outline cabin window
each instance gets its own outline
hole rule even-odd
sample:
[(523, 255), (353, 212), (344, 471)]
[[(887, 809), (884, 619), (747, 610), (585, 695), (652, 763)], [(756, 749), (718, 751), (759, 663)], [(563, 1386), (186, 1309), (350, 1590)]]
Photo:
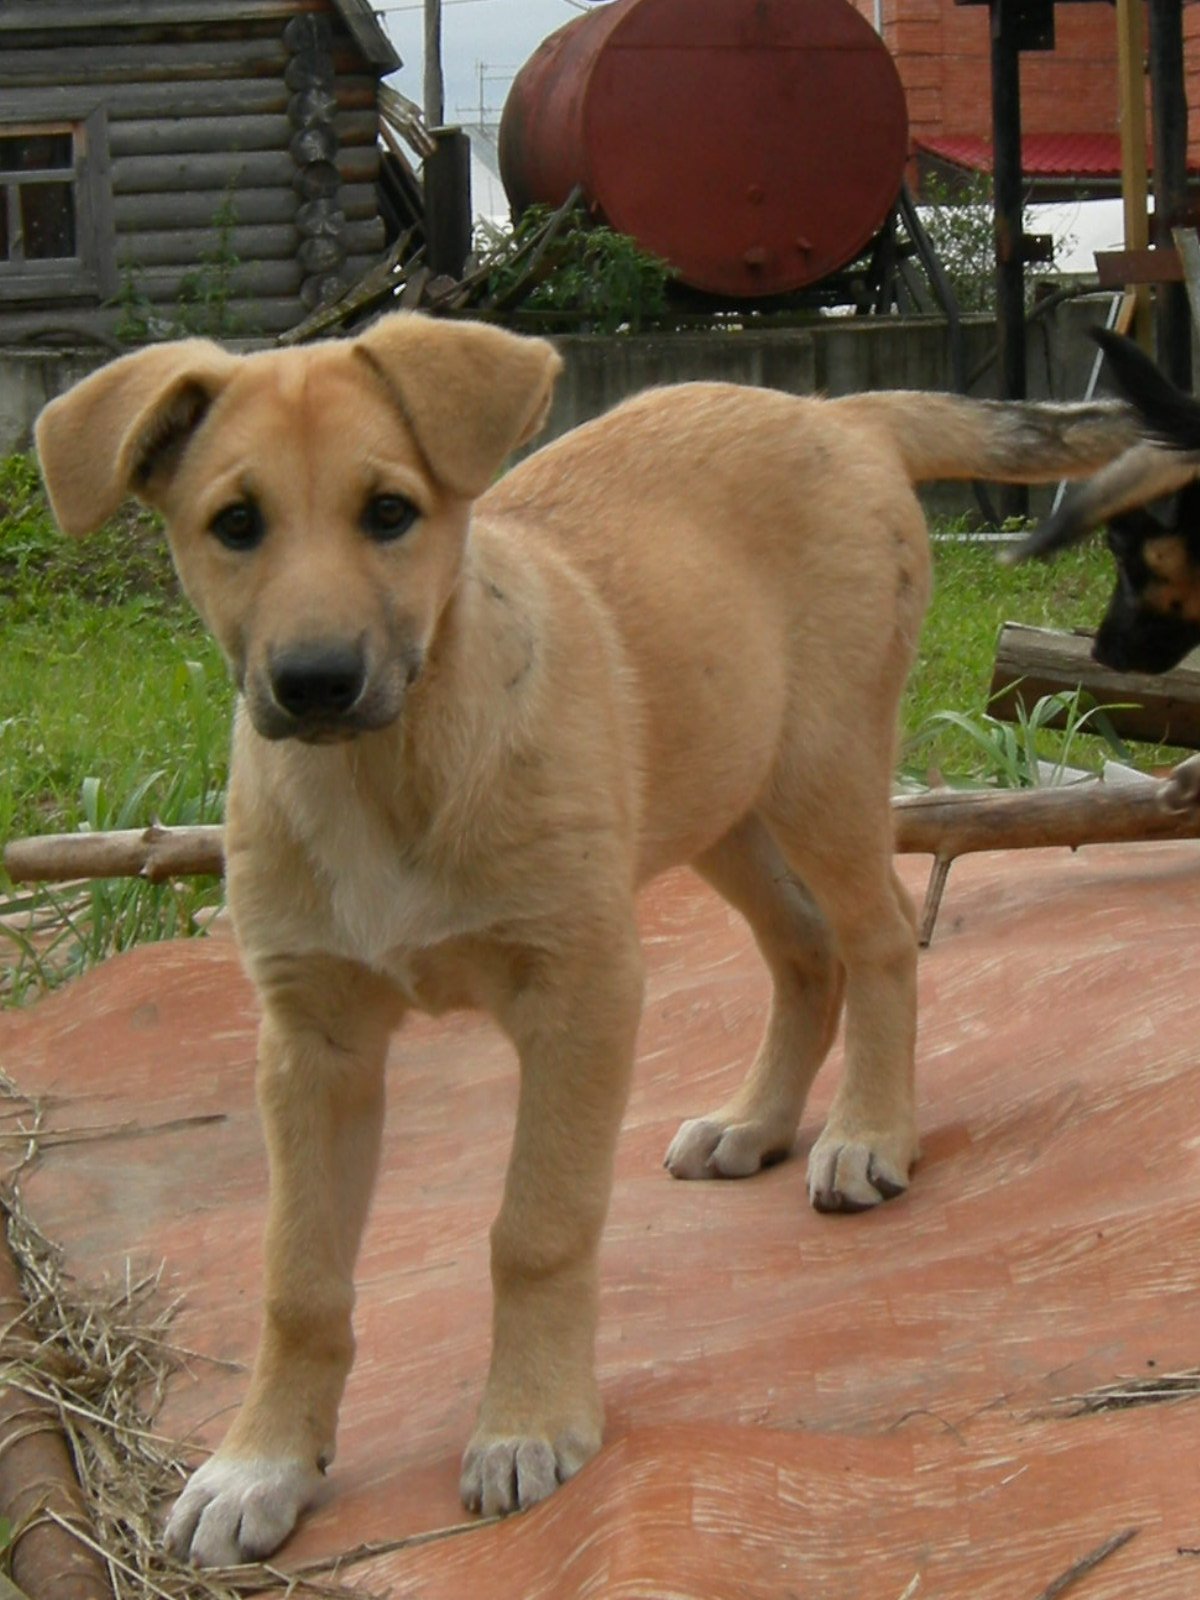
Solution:
[(0, 122), (0, 295), (22, 298), (94, 299), (113, 292), (112, 243), (108, 186), (103, 112), (95, 111), (79, 120)]

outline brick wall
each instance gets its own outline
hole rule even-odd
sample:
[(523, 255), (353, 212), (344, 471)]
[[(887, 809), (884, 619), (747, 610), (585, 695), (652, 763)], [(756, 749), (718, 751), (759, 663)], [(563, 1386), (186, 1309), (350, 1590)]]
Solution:
[[(945, 134), (991, 136), (989, 14), (986, 5), (958, 6), (951, 0), (883, 0), (883, 35), (895, 59), (908, 101), (913, 140)], [(1055, 52), (1028, 52), (1021, 57), (1022, 123), (1028, 133), (1116, 132), (1117, 124), (1115, 13), (1111, 5), (1096, 3), (1057, 6)], [(1200, 6), (1188, 6), (1184, 10), (1189, 70), (1189, 105), (1200, 105)], [(874, 0), (852, 0), (868, 21), (874, 21)]]

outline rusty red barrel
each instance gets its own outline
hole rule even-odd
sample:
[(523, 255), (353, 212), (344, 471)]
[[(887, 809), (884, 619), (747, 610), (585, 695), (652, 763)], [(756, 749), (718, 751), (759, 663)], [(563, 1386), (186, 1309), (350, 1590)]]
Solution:
[(517, 212), (537, 201), (558, 205), (578, 183), (593, 214), (673, 264), (684, 283), (707, 292), (742, 298), (779, 294), (805, 288), (853, 260), (878, 231), (899, 191), (907, 152), (907, 116), (902, 86), (888, 50), (849, 0), (614, 0), (572, 21), (545, 40), (519, 72), (508, 95), (500, 131), (501, 172), (509, 198)]

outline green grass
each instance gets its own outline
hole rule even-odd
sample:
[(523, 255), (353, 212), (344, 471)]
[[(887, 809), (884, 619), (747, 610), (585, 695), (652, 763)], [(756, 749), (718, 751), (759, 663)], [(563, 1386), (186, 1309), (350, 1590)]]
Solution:
[[(88, 541), (63, 540), (53, 526), (32, 462), (0, 459), (0, 841), (43, 832), (220, 820), (232, 693), (224, 665), (179, 591), (154, 518), (129, 510)], [(997, 631), (1005, 619), (1061, 627), (1096, 624), (1112, 582), (1110, 561), (1099, 547), (1067, 554), (1052, 566), (1002, 567), (989, 545), (938, 541), (934, 545), (935, 595), (916, 670), (904, 702), (905, 765), (914, 771), (981, 778), (998, 775), (981, 741)], [(14, 889), (0, 872), (0, 995), (16, 1000), (139, 940), (196, 930), (220, 897), (220, 884), (210, 879), (157, 886), (125, 879), (34, 893)], [(1072, 744), (1072, 759), (1094, 763), (1104, 750), (1100, 742), (1081, 737)], [(1051, 760), (1062, 747), (1062, 736), (1038, 733), (1038, 747)], [(972, 729), (940, 715), (966, 714)], [(1141, 747), (1141, 760), (1162, 757)], [(5, 973), (3, 942), (12, 956)]]
[[(986, 712), (997, 638), (1005, 620), (1061, 629), (1095, 628), (1105, 609), (1114, 583), (1111, 559), (1098, 543), (1064, 553), (1052, 563), (1007, 567), (998, 560), (995, 544), (935, 538), (933, 545), (934, 595), (922, 635), (918, 660), (906, 692), (902, 712), (902, 761), (905, 766), (927, 768), (946, 775), (981, 779), (990, 775), (976, 739), (950, 726), (930, 726), (930, 719), (949, 709), (979, 720)], [(1094, 765), (1107, 750), (1103, 741), (1085, 738), (1073, 741), (1071, 758), (1083, 766)], [(1046, 759), (1058, 759), (1063, 736), (1044, 732), (1038, 740)], [(1144, 763), (1159, 759), (1159, 752), (1140, 745), (1133, 753)]]
[[(46, 832), (219, 820), (226, 777), (231, 690), (219, 655), (180, 595), (160, 533), (149, 515), (125, 514), (88, 541), (73, 544), (56, 533), (31, 463), (16, 457), (0, 463), (0, 841)], [(152, 886), (136, 880), (104, 882), (63, 891), (18, 892), (0, 872), (0, 892), (7, 896), (0, 930), (12, 961), (5, 973), (0, 950), (0, 992), (16, 998), (144, 938), (193, 931), (221, 893), (213, 879)]]

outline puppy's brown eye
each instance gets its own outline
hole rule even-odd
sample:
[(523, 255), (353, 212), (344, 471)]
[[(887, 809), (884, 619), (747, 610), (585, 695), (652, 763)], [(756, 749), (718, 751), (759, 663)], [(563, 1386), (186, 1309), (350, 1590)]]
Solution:
[(398, 539), (408, 531), (419, 516), (418, 508), (403, 496), (386, 494), (373, 497), (366, 505), (362, 521), (363, 530), (374, 540), (382, 542)]
[(234, 502), (220, 510), (210, 521), (209, 530), (223, 545), (232, 550), (249, 550), (260, 544), (265, 532), (265, 525), (259, 507), (251, 499)]

